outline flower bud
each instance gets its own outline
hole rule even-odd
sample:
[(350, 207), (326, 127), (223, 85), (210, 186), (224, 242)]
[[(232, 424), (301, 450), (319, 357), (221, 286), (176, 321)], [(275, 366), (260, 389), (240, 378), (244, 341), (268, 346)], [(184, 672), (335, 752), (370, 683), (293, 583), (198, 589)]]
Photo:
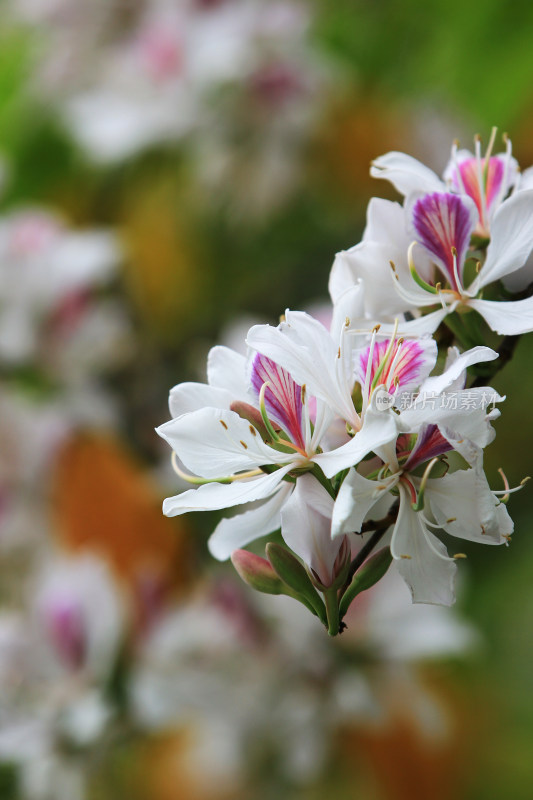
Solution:
[(270, 594), (284, 594), (284, 588), (283, 583), (267, 560), (255, 554), (243, 549), (239, 549), (232, 552), (231, 559), (234, 567), (244, 582), (254, 589), (260, 592)]

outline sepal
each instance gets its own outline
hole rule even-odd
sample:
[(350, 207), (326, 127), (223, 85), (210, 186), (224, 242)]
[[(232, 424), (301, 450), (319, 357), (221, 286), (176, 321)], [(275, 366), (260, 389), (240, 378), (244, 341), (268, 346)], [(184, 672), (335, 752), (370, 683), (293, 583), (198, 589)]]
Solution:
[(326, 610), (323, 602), (315, 589), (307, 572), (298, 559), (286, 548), (270, 541), (266, 547), (267, 556), (275, 572), (284, 583), (298, 595), (297, 599), (301, 599), (319, 618), (323, 624), (327, 626), (327, 619)]
[(342, 596), (339, 607), (341, 621), (347, 612), (349, 607), (356, 596), (360, 593), (370, 588), (384, 576), (393, 560), (388, 546), (381, 549), (370, 557), (364, 563), (354, 576), (350, 584)]

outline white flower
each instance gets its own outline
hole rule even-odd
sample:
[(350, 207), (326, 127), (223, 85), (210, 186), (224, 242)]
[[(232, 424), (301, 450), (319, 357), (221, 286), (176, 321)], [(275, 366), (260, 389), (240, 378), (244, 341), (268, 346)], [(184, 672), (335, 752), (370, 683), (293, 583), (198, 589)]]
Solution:
[(444, 172), (444, 180), (440, 180), (434, 172), (410, 156), (397, 152), (391, 152), (374, 160), (370, 171), (372, 177), (389, 180), (399, 192), (407, 197), (415, 193), (453, 192), (468, 197), (475, 203), (478, 213), (476, 234), (482, 237), (490, 236), (493, 217), (513, 187), (520, 185), (518, 164), (512, 156), (511, 141), (505, 136), (506, 152), (492, 155), (496, 132), (494, 127), (485, 157), (481, 155), (481, 143), (479, 137), (475, 137), (475, 155), (467, 150), (458, 150), (458, 145), (454, 143), (450, 160)]
[[(245, 358), (225, 348), (215, 348), (210, 354), (208, 365), (209, 384), (185, 384), (172, 390), (170, 398), (171, 411), (179, 416), (158, 428), (158, 433), (166, 439), (185, 466), (200, 478), (191, 480), (200, 486), (164, 501), (164, 513), (170, 516), (196, 510), (221, 509), (236, 505), (255, 503), (236, 516), (220, 522), (210, 540), (210, 550), (217, 558), (228, 558), (232, 551), (281, 526), (280, 512), (294, 488), (295, 479), (289, 473), (312, 470), (317, 463), (329, 474), (335, 474), (337, 467), (334, 452), (321, 452), (321, 442), (333, 418), (333, 413), (322, 398), (312, 398), (306, 387), (296, 382), (288, 371), (267, 356), (256, 354), (249, 365), (249, 383), (245, 382)], [(391, 423), (380, 428), (377, 413), (369, 412), (370, 422), (364, 434), (353, 436), (349, 458), (357, 461), (388, 438), (394, 438), (395, 428)]]
[[(455, 311), (477, 311), (492, 329), (501, 334), (515, 335), (533, 330), (533, 298), (511, 301), (484, 300), (481, 292), (489, 285), (514, 273), (524, 265), (533, 247), (533, 190), (525, 190), (515, 194), (498, 207), (492, 218), (490, 238), (485, 260), (474, 278), (469, 278), (466, 263), (470, 255), (470, 245), (479, 217), (475, 203), (468, 196), (445, 192), (410, 196), (405, 211), (405, 223), (402, 229), (399, 206), (384, 201), (373, 206), (381, 211), (383, 237), (380, 243), (376, 226), (372, 224), (372, 241), (368, 238), (355, 248), (338, 256), (333, 269), (331, 286), (335, 297), (350, 281), (361, 282), (365, 295), (372, 292), (368, 287), (387, 281), (386, 271), (399, 299), (395, 302), (386, 290), (384, 316), (380, 318), (378, 305), (370, 302), (367, 313), (374, 312), (374, 319), (385, 319), (393, 313), (439, 305), (438, 309), (412, 322), (404, 323), (401, 329), (406, 331), (433, 332), (447, 315)], [(439, 281), (428, 277), (428, 258), (440, 272)], [(405, 248), (406, 230), (412, 245), (401, 253), (398, 248)], [(400, 235), (392, 239), (390, 231), (398, 230)]]
[(76, 295), (108, 281), (113, 274), (120, 256), (117, 240), (109, 233), (101, 231), (74, 232), (69, 230), (59, 218), (47, 211), (36, 209), (26, 209), (12, 213), (0, 220), (0, 357), (7, 361), (18, 362), (32, 358), (38, 345), (42, 322), (52, 313), (60, 311), (61, 305)]

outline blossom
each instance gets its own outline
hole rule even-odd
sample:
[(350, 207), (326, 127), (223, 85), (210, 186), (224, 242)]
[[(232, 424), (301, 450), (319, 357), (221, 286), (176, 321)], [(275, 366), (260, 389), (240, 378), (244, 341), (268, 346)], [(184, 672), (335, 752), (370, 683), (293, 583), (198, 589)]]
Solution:
[[(350, 285), (361, 285), (366, 317), (375, 321), (389, 321), (391, 317), (439, 305), (436, 310), (401, 325), (401, 330), (407, 332), (432, 333), (447, 315), (457, 310), (461, 312), (477, 311), (492, 329), (501, 334), (517, 334), (533, 330), (533, 298), (505, 301), (483, 299), (482, 293), (489, 285), (512, 275), (524, 265), (533, 247), (533, 190), (524, 190), (515, 194), (499, 206), (492, 218), (490, 242), (486, 250), (486, 256), (476, 275), (470, 276), (469, 259), (478, 254), (470, 249), (479, 216), (475, 203), (468, 196), (445, 192), (410, 195), (405, 208), (385, 200), (373, 200), (369, 207), (367, 228), (361, 244), (336, 256), (330, 279), (330, 291), (336, 303)], [(435, 267), (439, 273), (439, 281), (433, 274)], [(380, 309), (381, 291), (384, 300)]]
[(120, 250), (116, 238), (109, 232), (96, 230), (83, 232), (71, 231), (58, 216), (46, 210), (29, 208), (13, 212), (0, 220), (0, 297), (2, 304), (0, 315), (0, 356), (6, 361), (17, 363), (33, 357), (39, 341), (39, 335), (43, 320), (49, 319), (51, 314), (60, 312), (63, 307), (92, 288), (106, 283), (112, 277), (120, 257)]
[[(294, 489), (295, 475), (314, 470), (316, 464), (332, 475), (337, 471), (335, 451), (322, 452), (321, 444), (333, 417), (333, 412), (322, 399), (312, 397), (306, 386), (296, 382), (290, 372), (268, 357), (258, 353), (251, 360), (248, 383), (244, 382), (245, 358), (226, 348), (215, 348), (210, 354), (208, 365), (209, 384), (182, 384), (171, 391), (171, 411), (179, 415), (156, 430), (171, 446), (185, 466), (197, 476), (189, 479), (199, 487), (165, 500), (163, 512), (170, 516), (194, 510), (220, 509), (249, 503), (243, 513), (221, 522), (210, 539), (210, 550), (217, 558), (228, 558), (233, 550), (280, 527), (282, 508)], [(373, 448), (394, 435), (395, 428), (390, 423), (381, 429), (377, 412), (363, 437), (355, 435), (348, 460), (362, 458)], [(232, 369), (224, 369), (223, 364), (231, 365)]]
[[(513, 530), (513, 523), (498, 495), (508, 492), (491, 492), (483, 471), (482, 449), (494, 436), (489, 422), (494, 418), (494, 412), (487, 412), (484, 401), (491, 391), (495, 401), (503, 400), (490, 389), (465, 390), (456, 388), (463, 384), (466, 365), (498, 355), (487, 348), (475, 348), (460, 356), (456, 350), (451, 352), (444, 375), (426, 379), (411, 407), (399, 412), (398, 430), (402, 431), (393, 446), (381, 447), (380, 458), (371, 475), (366, 476), (356, 469), (349, 471), (339, 491), (333, 512), (332, 531), (334, 536), (360, 530), (364, 520), (376, 504), (388, 497), (389, 507), (395, 495), (399, 500), (399, 509), (391, 540), (391, 552), (400, 572), (410, 587), (414, 602), (426, 602), (448, 605), (454, 602), (455, 557), (450, 559), (442, 542), (431, 532), (431, 528), (441, 529), (457, 537), (488, 544), (506, 543)], [(439, 478), (432, 475), (438, 464), (445, 465), (445, 455), (455, 450), (466, 460), (467, 468), (448, 474), (447, 469)], [(471, 395), (472, 404), (461, 411), (461, 403), (452, 410), (434, 400), (452, 386), (456, 396)]]
[(374, 160), (371, 169), (371, 177), (389, 180), (399, 192), (407, 197), (414, 193), (427, 194), (450, 191), (469, 198), (475, 203), (478, 213), (476, 234), (482, 237), (489, 237), (493, 218), (498, 209), (513, 188), (520, 185), (518, 164), (512, 156), (512, 148), (510, 140), (505, 136), (506, 152), (492, 155), (496, 132), (494, 127), (485, 156), (481, 155), (481, 137), (475, 136), (475, 153), (465, 150), (459, 150), (457, 143), (453, 144), (451, 157), (444, 172), (444, 180), (440, 180), (434, 172), (410, 156), (397, 152), (391, 152)]

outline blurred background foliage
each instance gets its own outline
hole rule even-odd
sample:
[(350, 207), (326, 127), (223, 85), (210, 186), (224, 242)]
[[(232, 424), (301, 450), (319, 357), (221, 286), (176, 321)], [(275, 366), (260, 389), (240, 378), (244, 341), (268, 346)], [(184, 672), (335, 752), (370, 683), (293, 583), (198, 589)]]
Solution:
[[(246, 215), (247, 202), (234, 204), (232, 192), (218, 204), (194, 177), (188, 145), (155, 146), (121, 164), (95, 168), (73, 143), (51, 108), (40, 107), (26, 88), (34, 65), (35, 34), (11, 24), (0, 31), (0, 142), (6, 169), (2, 201), (4, 211), (23, 203), (41, 203), (61, 209), (71, 222), (85, 226), (106, 225), (118, 230), (127, 246), (124, 269), (114, 288), (125, 300), (135, 331), (134, 357), (106, 379), (123, 401), (117, 439), (73, 442), (57, 468), (55, 494), (60, 534), (73, 547), (99, 534), (118, 570), (131, 575), (134, 557), (154, 559), (174, 587), (187, 585), (193, 566), (205, 557), (205, 536), (213, 521), (194, 517), (180, 528), (161, 518), (154, 499), (162, 489), (148, 489), (135, 464), (154, 465), (167, 453), (152, 428), (167, 418), (167, 389), (185, 379), (202, 379), (205, 352), (240, 314), (251, 320), (274, 321), (285, 307), (306, 308), (326, 298), (328, 273), (335, 252), (359, 242), (370, 195), (395, 196), (386, 185), (369, 180), (370, 159), (391, 149), (406, 151), (442, 171), (455, 135), (467, 147), (476, 131), (486, 140), (492, 124), (509, 133), (523, 169), (533, 163), (533, 5), (528, 2), (441, 0), (429, 4), (416, 0), (316, 0), (311, 38), (337, 76), (323, 101), (321, 113), (304, 148), (302, 169), (291, 195), (262, 215)], [(465, 665), (447, 664), (427, 674), (455, 715), (457, 741), (433, 760), (400, 724), (387, 740), (348, 733), (337, 745), (342, 758), (314, 789), (287, 791), (287, 797), (317, 798), (326, 793), (341, 798), (361, 797), (529, 800), (533, 781), (533, 697), (531, 673), (533, 650), (533, 565), (531, 488), (513, 498), (511, 508), (517, 531), (510, 549), (466, 547), (469, 578), (460, 605), (483, 634), (483, 652)], [(498, 484), (497, 467), (503, 466), (513, 486), (532, 469), (532, 335), (523, 338), (512, 362), (499, 374), (495, 386), (507, 396), (496, 440), (487, 453), (489, 479)], [(170, 799), (196, 796), (178, 784), (179, 765), (169, 760), (163, 737), (145, 745), (132, 744), (97, 778), (93, 798), (112, 798), (106, 786), (121, 786), (118, 797)], [(0, 773), (0, 796), (9, 799), (13, 780), (7, 768)], [(242, 172), (243, 196), (255, 175)], [(138, 764), (150, 764), (152, 784), (145, 769)], [(92, 480), (87, 496), (86, 469)]]

